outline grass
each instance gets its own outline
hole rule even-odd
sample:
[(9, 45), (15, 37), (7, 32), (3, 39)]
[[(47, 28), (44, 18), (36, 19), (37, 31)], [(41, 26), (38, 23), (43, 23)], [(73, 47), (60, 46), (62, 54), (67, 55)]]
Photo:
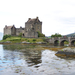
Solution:
[(41, 38), (27, 38), (15, 37), (9, 37), (11, 38), (7, 38), (6, 40), (1, 40), (0, 42), (12, 41), (10, 42), (15, 43), (19, 43), (24, 41), (32, 43), (40, 42), (44, 42), (45, 41)]

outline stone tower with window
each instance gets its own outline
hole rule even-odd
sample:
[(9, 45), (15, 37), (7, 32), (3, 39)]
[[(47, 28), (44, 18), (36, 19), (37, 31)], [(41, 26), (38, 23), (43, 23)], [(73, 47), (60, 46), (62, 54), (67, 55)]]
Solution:
[(42, 23), (38, 18), (37, 16), (35, 19), (33, 19), (29, 18), (27, 22), (25, 22), (25, 31), (24, 34), (25, 32), (24, 36), (27, 37), (38, 37), (38, 32), (42, 33)]

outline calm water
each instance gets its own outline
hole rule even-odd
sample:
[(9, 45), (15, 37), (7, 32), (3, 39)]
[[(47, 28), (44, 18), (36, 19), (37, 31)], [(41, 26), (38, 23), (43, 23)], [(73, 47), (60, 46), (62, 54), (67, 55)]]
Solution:
[(32, 45), (0, 45), (0, 75), (75, 75), (75, 59), (70, 59), (72, 60), (67, 59), (63, 59), (59, 58), (56, 56), (55, 55), (56, 52), (51, 50), (41, 48), (43, 47), (39, 45), (38, 46)]

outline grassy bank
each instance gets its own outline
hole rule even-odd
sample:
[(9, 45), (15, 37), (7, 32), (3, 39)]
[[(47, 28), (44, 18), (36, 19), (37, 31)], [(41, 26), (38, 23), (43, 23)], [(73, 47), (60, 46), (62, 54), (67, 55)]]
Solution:
[(4, 39), (6, 40), (1, 40), (0, 42), (4, 42), (9, 41), (13, 43), (20, 43), (24, 41), (32, 43), (41, 42), (45, 42), (45, 38), (28, 38), (16, 37), (12, 37), (8, 38)]

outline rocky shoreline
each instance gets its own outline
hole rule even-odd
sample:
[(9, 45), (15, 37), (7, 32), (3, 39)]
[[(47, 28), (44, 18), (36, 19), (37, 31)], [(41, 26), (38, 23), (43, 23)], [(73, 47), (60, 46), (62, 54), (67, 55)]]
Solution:
[(32, 43), (24, 41), (19, 43), (12, 43), (11, 41), (7, 41), (5, 42), (0, 42), (0, 44), (47, 44), (47, 42), (36, 42)]
[(66, 47), (68, 48), (64, 48), (61, 50), (57, 51), (57, 53), (55, 55), (59, 57), (63, 57), (67, 58), (72, 57), (70, 58), (75, 58), (75, 48), (74, 48)]

